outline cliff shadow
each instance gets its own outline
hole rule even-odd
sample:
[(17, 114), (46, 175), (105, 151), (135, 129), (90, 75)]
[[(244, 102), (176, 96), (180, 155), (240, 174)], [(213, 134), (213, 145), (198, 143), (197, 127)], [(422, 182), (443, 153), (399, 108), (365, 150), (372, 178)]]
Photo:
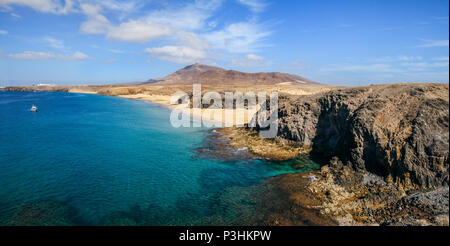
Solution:
[(338, 158), (340, 162), (351, 167), (355, 170), (366, 170), (379, 176), (385, 177), (389, 172), (385, 167), (386, 159), (370, 131), (366, 126), (370, 118), (358, 117), (359, 110), (369, 107), (372, 111), (376, 105), (369, 106), (363, 105), (355, 111), (351, 112), (346, 104), (338, 104), (334, 102), (321, 102), (322, 108), (318, 120), (316, 128), (316, 134), (312, 141), (311, 159), (316, 162), (325, 165), (330, 164), (333, 158)]

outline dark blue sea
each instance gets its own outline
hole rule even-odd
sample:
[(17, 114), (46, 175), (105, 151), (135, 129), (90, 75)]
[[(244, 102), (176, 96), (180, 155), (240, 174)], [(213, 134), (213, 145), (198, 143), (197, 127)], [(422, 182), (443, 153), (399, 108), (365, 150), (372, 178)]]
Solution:
[[(233, 209), (241, 204), (251, 207), (244, 187), (256, 187), (264, 178), (288, 172), (300, 172), (318, 167), (311, 164), (302, 169), (296, 169), (292, 162), (276, 163), (251, 158), (221, 159), (199, 154), (197, 150), (207, 148), (204, 141), (212, 133), (210, 128), (173, 128), (169, 122), (170, 110), (148, 102), (96, 95), (64, 93), (43, 93), (0, 92), (0, 225), (185, 225), (208, 224), (228, 224), (229, 218), (243, 215)], [(30, 107), (37, 104), (39, 112), (31, 112)]]

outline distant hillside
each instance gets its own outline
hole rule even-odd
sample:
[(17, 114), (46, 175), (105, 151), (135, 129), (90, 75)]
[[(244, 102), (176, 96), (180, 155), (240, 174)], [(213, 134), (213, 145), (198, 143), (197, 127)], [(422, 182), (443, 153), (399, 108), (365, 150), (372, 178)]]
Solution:
[(271, 73), (246, 73), (233, 70), (227, 70), (217, 67), (200, 64), (193, 64), (177, 71), (161, 79), (156, 82), (152, 81), (154, 84), (163, 85), (188, 85), (198, 83), (205, 85), (275, 85), (279, 84), (286, 85), (295, 85), (318, 84), (318, 83), (300, 76), (284, 73), (273, 72)]

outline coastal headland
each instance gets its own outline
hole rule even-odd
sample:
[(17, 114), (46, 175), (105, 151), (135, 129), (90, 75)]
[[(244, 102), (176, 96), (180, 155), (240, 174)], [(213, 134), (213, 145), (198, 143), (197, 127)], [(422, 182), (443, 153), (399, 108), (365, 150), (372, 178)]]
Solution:
[[(276, 73), (247, 74), (198, 64), (194, 64), (161, 79), (136, 84), (106, 85), (6, 87), (3, 91), (49, 91), (87, 93), (150, 101), (171, 107), (170, 96), (177, 91), (192, 92), (192, 84), (199, 83), (203, 85), (203, 92), (216, 91), (220, 93), (232, 92), (262, 91), (279, 93), (278, 121), (279, 125), (277, 137), (272, 139), (263, 139), (258, 136), (259, 127), (223, 128), (216, 130), (228, 139), (227, 144), (233, 148), (247, 148), (250, 153), (261, 158), (275, 160), (287, 160), (306, 155), (323, 166), (319, 171), (304, 173), (284, 174), (265, 179), (260, 188), (265, 191), (259, 197), (271, 208), (266, 210), (262, 224), (270, 225), (449, 225), (448, 205), (449, 201), (449, 84), (417, 83), (389, 84), (352, 87), (340, 87), (323, 85), (298, 76)], [(251, 120), (251, 116), (245, 119), (246, 124)]]

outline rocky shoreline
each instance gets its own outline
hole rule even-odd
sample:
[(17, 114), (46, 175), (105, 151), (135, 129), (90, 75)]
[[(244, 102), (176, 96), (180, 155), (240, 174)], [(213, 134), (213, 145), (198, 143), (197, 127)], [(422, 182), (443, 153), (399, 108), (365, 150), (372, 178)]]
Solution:
[(448, 150), (448, 134), (449, 118), (448, 85), (436, 84), (414, 84), (412, 85), (386, 85), (344, 89), (311, 96), (285, 97), (280, 100), (279, 117), (280, 127), (276, 139), (263, 139), (258, 137), (258, 129), (230, 128), (217, 129), (229, 141), (221, 145), (238, 149), (246, 148), (252, 155), (265, 159), (278, 160), (286, 160), (302, 155), (308, 155), (319, 163), (325, 163), (320, 170), (306, 173), (284, 174), (266, 179), (254, 195), (259, 198), (264, 206), (259, 209), (264, 216), (259, 222), (266, 225), (449, 225)]
[(11, 92), (69, 92), (69, 88), (64, 86), (10, 86), (12, 87), (8, 87), (0, 88), (0, 91)]
[[(240, 155), (250, 158), (259, 158), (279, 161), (292, 159), (298, 156), (307, 155), (316, 162), (324, 164), (320, 170), (306, 173), (285, 174), (268, 178), (250, 193), (264, 205), (259, 207), (260, 215), (255, 223), (269, 225), (449, 225), (449, 157), (449, 84), (394, 84), (338, 89), (316, 94), (299, 96), (291, 95), (281, 95), (279, 102), (279, 123), (278, 136), (272, 140), (258, 138), (259, 129), (231, 128), (216, 129), (225, 139), (219, 139), (221, 147), (214, 152), (220, 153), (224, 149), (246, 149)], [(64, 88), (51, 88), (51, 91), (58, 91)], [(22, 91), (21, 87), (9, 90)], [(39, 91), (50, 91), (39, 87)], [(22, 90), (31, 91), (31, 87)], [(203, 152), (212, 151), (203, 148)]]
[[(325, 165), (319, 171), (302, 174), (288, 174), (270, 178), (265, 181), (265, 186), (270, 188), (267, 194), (287, 194), (282, 206), (287, 209), (276, 209), (265, 223), (269, 225), (291, 225), (303, 220), (314, 221), (324, 216), (339, 225), (449, 225), (448, 151), (449, 127), (449, 86), (442, 84), (424, 84), (400, 85), (396, 84), (344, 89), (310, 96), (288, 97), (280, 99), (279, 116), (280, 126), (277, 139), (286, 143), (295, 143), (295, 146), (311, 146), (309, 155)], [(250, 148), (255, 149), (267, 147), (265, 140), (256, 141), (246, 141)], [(274, 150), (274, 154), (289, 152), (295, 155), (290, 146), (283, 151)], [(242, 134), (234, 139), (248, 139), (248, 135)], [(267, 204), (274, 203), (272, 195), (268, 195)], [(245, 141), (240, 141), (239, 147), (245, 146)], [(282, 153), (279, 158), (285, 158)], [(235, 130), (234, 135), (240, 132)]]

